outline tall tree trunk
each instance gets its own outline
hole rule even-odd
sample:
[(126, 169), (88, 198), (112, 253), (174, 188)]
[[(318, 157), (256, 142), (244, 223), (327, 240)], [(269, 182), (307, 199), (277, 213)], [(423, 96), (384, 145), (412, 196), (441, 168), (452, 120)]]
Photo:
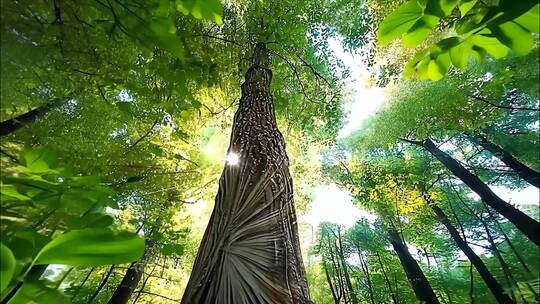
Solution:
[(117, 287), (111, 298), (109, 299), (108, 304), (123, 304), (127, 303), (134, 291), (142, 277), (144, 270), (145, 265), (146, 267), (146, 263), (143, 258), (141, 261), (136, 261), (131, 263), (123, 278), (121, 282)]
[(0, 122), (0, 137), (8, 135), (12, 133), (25, 126), (37, 121), (48, 114), (52, 110), (61, 104), (59, 101), (55, 100), (55, 101), (50, 102), (43, 105), (18, 116), (2, 122)]
[(114, 265), (111, 265), (106, 273), (103, 277), (98, 287), (94, 292), (90, 298), (87, 302), (88, 304), (93, 303), (93, 302), (101, 291), (108, 281), (116, 265), (112, 264)]
[(427, 304), (440, 304), (432, 288), (417, 262), (412, 256), (399, 234), (394, 228), (388, 228), (388, 232), (391, 243), (399, 258), (406, 275), (418, 300)]
[(521, 232), (537, 245), (540, 246), (540, 223), (514, 207), (499, 197), (483, 182), (475, 175), (471, 173), (458, 162), (447, 154), (439, 149), (429, 138), (422, 142), (423, 147), (427, 150), (449, 169), (454, 174), (460, 179), (472, 190), (480, 196), (483, 201), (514, 224)]
[(323, 262), (323, 267), (325, 271), (325, 275), (334, 300), (335, 304), (339, 304), (340, 299), (341, 297), (337, 295), (336, 290), (332, 282), (330, 275), (328, 271), (328, 267), (327, 267), (326, 263)]
[(357, 245), (357, 252), (359, 257), (360, 263), (361, 268), (367, 281), (368, 289), (370, 300), (372, 304), (375, 304), (374, 294), (373, 290), (373, 286), (371, 281), (371, 277), (369, 271), (368, 265), (364, 258), (364, 256), (359, 247)]
[(351, 300), (353, 304), (357, 304), (358, 302), (354, 288), (353, 288), (349, 273), (347, 268), (347, 264), (345, 260), (344, 254), (341, 234), (339, 226), (338, 226), (337, 230), (338, 234), (337, 236), (339, 248), (338, 252), (341, 263), (342, 266), (348, 290), (349, 290)]
[(389, 279), (383, 264), (380, 256), (379, 252), (376, 252), (376, 255), (382, 272), (387, 286), (389, 290), (394, 304), (398, 304), (399, 303), (395, 294), (392, 288), (391, 283)]
[(490, 141), (485, 137), (481, 135), (476, 135), (474, 136), (467, 134), (470, 139), (474, 142), (478, 144), (490, 152), (507, 166), (517, 173), (519, 176), (532, 185), (540, 189), (540, 173), (534, 170), (521, 162), (506, 151), (501, 147), (494, 143)]
[(492, 275), (482, 260), (469, 246), (461, 237), (457, 229), (452, 224), (441, 208), (436, 205), (428, 203), (431, 208), (437, 216), (439, 220), (447, 229), (455, 242), (463, 253), (464, 253), (474, 266), (492, 293), (499, 303), (508, 304), (515, 303), (505, 294), (503, 289), (497, 281)]
[(292, 180), (288, 169), (289, 163), (286, 153), (284, 139), (276, 124), (273, 101), (270, 91), (271, 73), (269, 53), (264, 44), (260, 43), (255, 46), (251, 65), (245, 76), (245, 81), (241, 87), (242, 95), (234, 120), (228, 153), (237, 155), (240, 162), (226, 164), (220, 180), (214, 208), (202, 241), (182, 300), (184, 304), (214, 303), (237, 304), (262, 302), (277, 303), (309, 303), (309, 293), (300, 250), (293, 196)]

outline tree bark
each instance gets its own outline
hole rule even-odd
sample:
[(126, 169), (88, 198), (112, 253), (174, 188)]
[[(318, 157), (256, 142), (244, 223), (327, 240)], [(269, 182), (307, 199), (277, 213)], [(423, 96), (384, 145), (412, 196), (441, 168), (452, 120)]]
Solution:
[(388, 228), (388, 232), (391, 243), (399, 258), (408, 279), (418, 300), (427, 304), (440, 304), (432, 288), (417, 262), (410, 253), (406, 245), (401, 238), (398, 232), (393, 228)]
[(427, 150), (442, 163), (456, 176), (461, 180), (472, 190), (480, 196), (483, 201), (514, 224), (520, 231), (538, 246), (540, 246), (540, 223), (514, 207), (499, 197), (483, 182), (475, 175), (471, 173), (458, 162), (447, 154), (439, 149), (429, 138), (422, 142), (422, 146)]
[(473, 136), (467, 134), (472, 141), (478, 144), (490, 152), (496, 157), (503, 162), (506, 166), (510, 168), (514, 171), (522, 178), (530, 184), (540, 189), (540, 173), (534, 170), (521, 162), (506, 151), (501, 147), (494, 143), (490, 141), (485, 137), (481, 135), (477, 135)]
[(286, 153), (284, 139), (276, 124), (273, 101), (270, 91), (271, 73), (269, 53), (264, 44), (260, 43), (255, 46), (251, 65), (245, 76), (245, 81), (241, 87), (242, 95), (233, 123), (229, 153), (238, 155), (239, 163), (226, 164), (220, 180), (214, 208), (202, 241), (181, 303), (187, 304), (210, 303), (228, 304), (259, 303), (310, 303), (306, 276), (301, 256), (293, 198), (292, 180), (288, 169), (289, 163)]
[(428, 204), (434, 212), (441, 223), (446, 227), (454, 241), (471, 262), (482, 278), (496, 299), (498, 303), (507, 304), (515, 303), (505, 294), (503, 289), (497, 281), (492, 275), (482, 260), (469, 246), (461, 237), (457, 229), (452, 224), (441, 208), (433, 204)]
[(50, 111), (54, 109), (61, 104), (59, 101), (52, 101), (18, 116), (2, 122), (0, 122), (0, 137), (8, 135), (42, 118), (47, 115)]

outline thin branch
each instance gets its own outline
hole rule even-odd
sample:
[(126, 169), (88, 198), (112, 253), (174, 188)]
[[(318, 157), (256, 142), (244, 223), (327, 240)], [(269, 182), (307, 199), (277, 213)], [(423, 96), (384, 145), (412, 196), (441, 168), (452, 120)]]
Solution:
[(142, 290), (137, 291), (137, 293), (139, 293), (146, 294), (158, 297), (171, 301), (176, 302), (180, 302), (181, 300), (182, 299), (177, 299), (169, 298), (169, 297), (154, 293)]
[(144, 139), (152, 132), (154, 128), (158, 123), (160, 121), (156, 120), (155, 119), (152, 125), (148, 131), (136, 141), (129, 147), (128, 146), (126, 153), (125, 151), (124, 156), (131, 152), (134, 147)]
[(192, 35), (192, 37), (203, 37), (215, 39), (228, 43), (233, 44), (240, 47), (244, 47), (243, 45), (233, 40), (231, 40), (224, 38), (207, 34), (199, 34), (195, 35)]
[(473, 95), (469, 95), (467, 96), (488, 104), (494, 107), (499, 108), (513, 110), (533, 111), (540, 111), (540, 109), (539, 108), (521, 107), (515, 107), (500, 105), (494, 103), (480, 96)]

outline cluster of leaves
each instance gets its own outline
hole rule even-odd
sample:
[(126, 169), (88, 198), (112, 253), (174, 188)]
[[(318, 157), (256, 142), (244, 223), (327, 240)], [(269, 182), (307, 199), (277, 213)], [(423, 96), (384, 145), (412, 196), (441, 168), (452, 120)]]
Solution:
[(511, 49), (516, 55), (524, 55), (530, 52), (535, 45), (533, 33), (539, 33), (539, 21), (540, 5), (535, 0), (514, 2), (503, 0), (495, 3), (472, 0), (456, 1), (424, 0), (412, 0), (407, 2), (388, 15), (380, 25), (378, 30), (379, 44), (385, 44), (403, 35), (403, 43), (405, 47), (415, 47), (422, 43), (440, 23), (448, 22), (453, 25), (454, 35), (443, 39), (416, 53), (405, 67), (404, 76), (417, 76), (423, 79), (440, 80), (448, 71), (450, 66), (454, 66), (462, 70), (466, 68), (471, 57), (477, 61), (483, 60), (488, 54), (495, 58), (505, 57)]
[(56, 283), (38, 279), (40, 275), (32, 275), (40, 265), (57, 264), (73, 266), (95, 266), (131, 262), (141, 257), (144, 250), (145, 240), (133, 233), (114, 229), (112, 216), (106, 213), (106, 208), (117, 207), (114, 198), (115, 192), (100, 181), (99, 177), (74, 175), (70, 169), (57, 166), (55, 156), (45, 149), (30, 149), (22, 151), (18, 163), (3, 170), (0, 188), (2, 217), (2, 241), (1, 245), (2, 255), (2, 290), (4, 297), (9, 297), (9, 303), (25, 303), (31, 301), (37, 303), (64, 303), (68, 302), (56, 288), (52, 288)]

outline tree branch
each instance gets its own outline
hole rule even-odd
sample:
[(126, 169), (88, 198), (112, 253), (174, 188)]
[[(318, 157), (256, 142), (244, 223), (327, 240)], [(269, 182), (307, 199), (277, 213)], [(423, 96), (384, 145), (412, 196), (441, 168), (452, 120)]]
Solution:
[(467, 96), (488, 104), (494, 107), (503, 109), (514, 110), (533, 111), (540, 111), (540, 109), (539, 108), (521, 107), (515, 107), (500, 105), (494, 103), (480, 96), (473, 95), (469, 95)]

